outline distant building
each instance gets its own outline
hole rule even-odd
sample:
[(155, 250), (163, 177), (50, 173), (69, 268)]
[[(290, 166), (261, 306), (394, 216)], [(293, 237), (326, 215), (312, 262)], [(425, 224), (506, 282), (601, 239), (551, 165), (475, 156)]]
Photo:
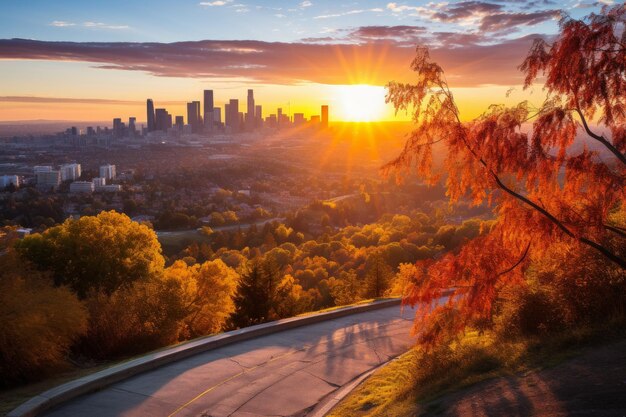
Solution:
[(225, 121), (226, 127), (230, 128), (231, 132), (234, 133), (238, 132), (239, 128), (239, 103), (238, 99), (231, 99), (228, 104), (227, 109), (225, 116)]
[(53, 170), (53, 166), (49, 166), (45, 165), (47, 166), (35, 166), (33, 167), (33, 171), (35, 175), (41, 172), (49, 172)]
[(93, 193), (94, 191), (94, 186), (93, 182), (89, 181), (75, 181), (70, 184), (70, 193)]
[(13, 184), (14, 187), (18, 188), (20, 185), (20, 177), (16, 175), (2, 175), (4, 176), (0, 176), (0, 189), (3, 189), (12, 184)]
[(136, 117), (129, 117), (128, 128), (130, 136), (135, 136), (137, 132), (136, 125)]
[(187, 104), (187, 116), (188, 124), (192, 126), (192, 132), (197, 133), (201, 131), (201, 126), (202, 120), (200, 116), (200, 101), (194, 101)]
[(155, 111), (153, 101), (152, 99), (147, 99), (147, 124), (148, 132), (151, 132), (156, 130), (156, 126)]
[(106, 184), (106, 178), (102, 177), (95, 177), (97, 178), (93, 178), (92, 183), (93, 183), (95, 188), (97, 189), (105, 186)]
[(208, 131), (212, 131), (215, 127), (214, 112), (215, 108), (214, 107), (214, 103), (213, 90), (204, 90), (204, 124)]
[(322, 105), (321, 108), (321, 124), (323, 128), (328, 128), (329, 122), (329, 109), (328, 105)]
[(155, 114), (156, 122), (156, 126), (155, 130), (159, 131), (163, 131), (165, 132), (172, 127), (172, 116), (168, 113), (166, 109), (160, 108), (155, 110)]
[(116, 175), (116, 166), (114, 165), (108, 164), (106, 165), (100, 166), (99, 171), (99, 176), (106, 179), (106, 180), (110, 180), (115, 179)]
[(293, 122), (295, 126), (303, 125), (306, 121), (306, 120), (303, 113), (294, 113), (293, 118)]
[(247, 131), (251, 131), (254, 130), (255, 124), (255, 105), (254, 94), (252, 89), (248, 89), (247, 100), (247, 111), (245, 115), (245, 126)]
[(213, 113), (213, 120), (214, 126), (221, 126), (222, 122), (221, 113), (221, 108), (217, 107), (215, 107)]
[(262, 106), (260, 105), (256, 105), (255, 108), (255, 126), (258, 128), (262, 127), (263, 123)]
[(313, 115), (312, 117), (311, 115), (310, 122), (312, 124), (319, 124), (320, 122), (320, 116), (318, 115)]
[(121, 191), (121, 185), (115, 184), (108, 184), (98, 188), (97, 191), (106, 192), (117, 192)]
[(178, 130), (182, 131), (184, 126), (184, 117), (182, 116), (176, 116), (175, 121), (175, 125), (178, 129)]
[(60, 169), (59, 169), (61, 177), (61, 181), (75, 181), (79, 179), (81, 175), (81, 165), (76, 163), (68, 164), (61, 165)]
[(48, 191), (57, 189), (61, 182), (61, 178), (60, 171), (55, 170), (46, 171), (36, 172), (36, 179), (37, 187), (42, 190)]

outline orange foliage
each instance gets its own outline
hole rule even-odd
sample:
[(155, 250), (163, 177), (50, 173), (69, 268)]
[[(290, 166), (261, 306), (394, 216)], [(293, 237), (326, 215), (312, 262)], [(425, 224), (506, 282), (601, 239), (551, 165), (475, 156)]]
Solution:
[[(419, 262), (413, 284), (406, 300), (410, 304), (424, 303), (417, 314), (416, 328), (420, 328), (422, 343), (434, 344), (461, 331), (469, 324), (491, 319), (498, 293), (511, 282), (520, 282), (530, 261), (558, 242), (582, 245), (593, 249), (608, 262), (624, 270), (625, 225), (611, 220), (610, 215), (623, 204), (625, 195), (626, 163), (625, 115), (626, 34), (626, 7), (619, 5), (591, 15), (583, 21), (562, 18), (560, 35), (551, 46), (538, 40), (520, 68), (526, 75), (526, 88), (533, 84), (539, 75), (545, 76), (546, 101), (537, 109), (525, 101), (514, 107), (494, 106), (472, 122), (462, 123), (453, 95), (445, 79), (443, 69), (430, 59), (427, 48), (419, 47), (411, 67), (417, 74), (417, 84), (389, 83), (387, 100), (398, 110), (413, 110), (416, 127), (398, 158), (385, 167), (386, 173), (395, 170), (399, 177), (415, 167), (419, 175), (431, 182), (440, 180), (432, 164), (433, 145), (440, 143), (448, 149), (445, 164), (447, 192), (452, 202), (468, 197), (474, 204), (491, 203), (498, 217), (490, 232), (465, 245), (458, 254), (449, 254), (440, 260)], [(615, 158), (601, 158), (599, 153), (585, 147), (578, 151), (572, 146), (579, 132), (585, 132), (589, 141), (601, 144)], [(442, 291), (454, 287), (454, 293), (445, 303), (436, 305)], [(598, 121), (598, 133), (589, 124), (590, 120)], [(528, 133), (524, 127), (531, 121), (532, 129)]]

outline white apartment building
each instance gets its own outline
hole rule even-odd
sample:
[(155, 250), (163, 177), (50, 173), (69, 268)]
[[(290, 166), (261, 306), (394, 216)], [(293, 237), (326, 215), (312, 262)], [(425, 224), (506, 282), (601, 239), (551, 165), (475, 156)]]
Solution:
[(110, 180), (115, 179), (116, 175), (116, 169), (115, 165), (108, 164), (106, 165), (100, 166), (99, 171), (99, 176), (105, 178), (106, 180)]
[(3, 189), (11, 184), (13, 184), (16, 188), (20, 186), (20, 177), (16, 175), (2, 175), (4, 176), (0, 176), (0, 189)]
[(105, 186), (106, 184), (106, 179), (103, 177), (95, 177), (97, 178), (93, 178), (93, 183), (95, 188), (97, 189)]
[(75, 181), (70, 184), (70, 193), (93, 193), (94, 191), (94, 186), (93, 182), (89, 181)]
[(79, 179), (81, 175), (81, 165), (76, 163), (68, 164), (61, 165), (60, 169), (61, 177), (61, 181), (75, 181)]

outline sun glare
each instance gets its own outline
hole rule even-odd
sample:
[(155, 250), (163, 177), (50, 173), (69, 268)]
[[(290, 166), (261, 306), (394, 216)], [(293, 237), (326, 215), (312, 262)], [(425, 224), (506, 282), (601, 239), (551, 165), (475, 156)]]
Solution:
[(338, 100), (337, 119), (344, 121), (355, 121), (360, 122), (380, 120), (384, 116), (385, 106), (385, 88), (380, 86), (362, 85), (345, 85), (343, 86), (338, 86)]

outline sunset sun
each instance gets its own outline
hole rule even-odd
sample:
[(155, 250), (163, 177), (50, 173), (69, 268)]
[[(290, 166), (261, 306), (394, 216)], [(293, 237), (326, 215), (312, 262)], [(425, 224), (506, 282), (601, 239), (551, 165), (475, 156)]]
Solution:
[(338, 95), (337, 118), (344, 121), (351, 121), (362, 122), (379, 120), (383, 117), (385, 108), (385, 88), (380, 86), (362, 85), (346, 85), (337, 87)]

